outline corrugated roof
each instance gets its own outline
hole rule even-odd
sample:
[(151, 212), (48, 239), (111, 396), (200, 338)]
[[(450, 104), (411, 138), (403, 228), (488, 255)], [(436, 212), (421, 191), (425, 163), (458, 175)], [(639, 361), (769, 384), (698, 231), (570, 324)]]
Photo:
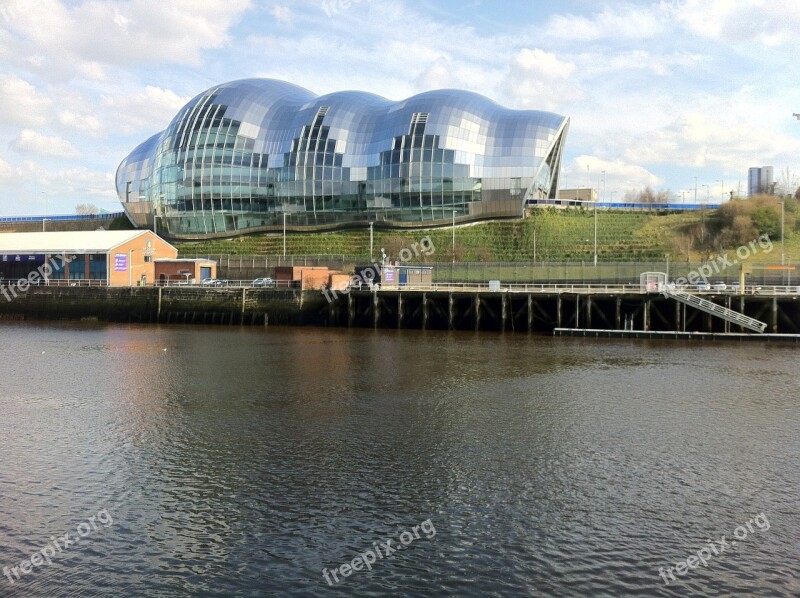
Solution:
[(67, 253), (71, 254), (94, 253), (105, 253), (122, 244), (139, 236), (149, 234), (148, 230), (136, 230), (132, 231), (92, 231), (4, 233), (0, 234), (0, 254), (19, 253), (41, 253), (54, 254)]

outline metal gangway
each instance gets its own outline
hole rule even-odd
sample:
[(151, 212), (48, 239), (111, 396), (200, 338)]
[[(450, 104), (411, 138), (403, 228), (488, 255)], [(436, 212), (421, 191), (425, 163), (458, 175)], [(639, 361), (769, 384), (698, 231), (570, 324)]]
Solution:
[(693, 294), (680, 291), (662, 288), (662, 293), (664, 296), (693, 307), (704, 312), (711, 314), (729, 322), (736, 324), (759, 333), (763, 333), (768, 325), (756, 319), (744, 315), (736, 311), (727, 308)]
[(646, 293), (657, 292), (662, 294), (666, 297), (687, 305), (753, 331), (760, 333), (765, 331), (767, 324), (756, 319), (744, 315), (739, 312), (732, 310), (700, 297), (695, 294), (684, 292), (670, 287), (675, 287), (667, 283), (668, 274), (657, 272), (647, 272), (640, 275), (641, 291)]

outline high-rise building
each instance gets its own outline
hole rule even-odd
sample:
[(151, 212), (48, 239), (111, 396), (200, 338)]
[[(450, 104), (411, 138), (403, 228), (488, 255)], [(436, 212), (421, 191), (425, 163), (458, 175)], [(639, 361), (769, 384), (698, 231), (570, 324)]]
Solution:
[(774, 190), (773, 175), (774, 171), (772, 166), (766, 166), (762, 167), (750, 167), (748, 174), (748, 197), (759, 194), (772, 194)]

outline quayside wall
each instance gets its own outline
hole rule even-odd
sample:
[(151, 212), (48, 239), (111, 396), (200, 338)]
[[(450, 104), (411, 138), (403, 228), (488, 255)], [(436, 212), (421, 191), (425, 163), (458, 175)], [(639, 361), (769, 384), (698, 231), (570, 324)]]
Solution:
[(269, 325), (307, 325), (322, 324), (320, 317), (325, 300), (319, 292), (294, 289), (175, 287), (72, 287), (44, 286), (31, 288), (23, 292), (15, 288), (16, 298), (5, 288), (11, 300), (0, 294), (0, 319), (95, 319), (103, 321), (128, 322)]
[[(0, 319), (95, 319), (103, 321), (131, 322), (266, 325), (306, 325), (356, 328), (483, 331), (552, 334), (557, 330), (588, 330), (699, 333), (736, 333), (760, 335), (656, 293), (553, 290), (549, 291), (517, 292), (478, 290), (352, 290), (328, 299), (318, 290), (234, 287), (215, 288), (188, 286), (162, 287), (49, 287), (32, 287), (9, 300), (0, 294)], [(764, 322), (768, 334), (800, 335), (800, 294), (768, 295), (722, 294), (703, 294), (705, 299)]]

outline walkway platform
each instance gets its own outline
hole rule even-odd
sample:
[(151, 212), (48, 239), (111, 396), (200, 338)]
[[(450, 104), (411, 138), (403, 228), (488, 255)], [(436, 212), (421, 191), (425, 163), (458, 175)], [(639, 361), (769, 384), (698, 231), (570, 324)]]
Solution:
[(759, 342), (774, 342), (800, 344), (800, 334), (769, 334), (694, 332), (626, 330), (592, 329), (556, 328), (553, 332), (554, 336), (567, 337), (600, 338), (616, 338), (662, 340), (674, 340), (710, 342), (720, 341)]

